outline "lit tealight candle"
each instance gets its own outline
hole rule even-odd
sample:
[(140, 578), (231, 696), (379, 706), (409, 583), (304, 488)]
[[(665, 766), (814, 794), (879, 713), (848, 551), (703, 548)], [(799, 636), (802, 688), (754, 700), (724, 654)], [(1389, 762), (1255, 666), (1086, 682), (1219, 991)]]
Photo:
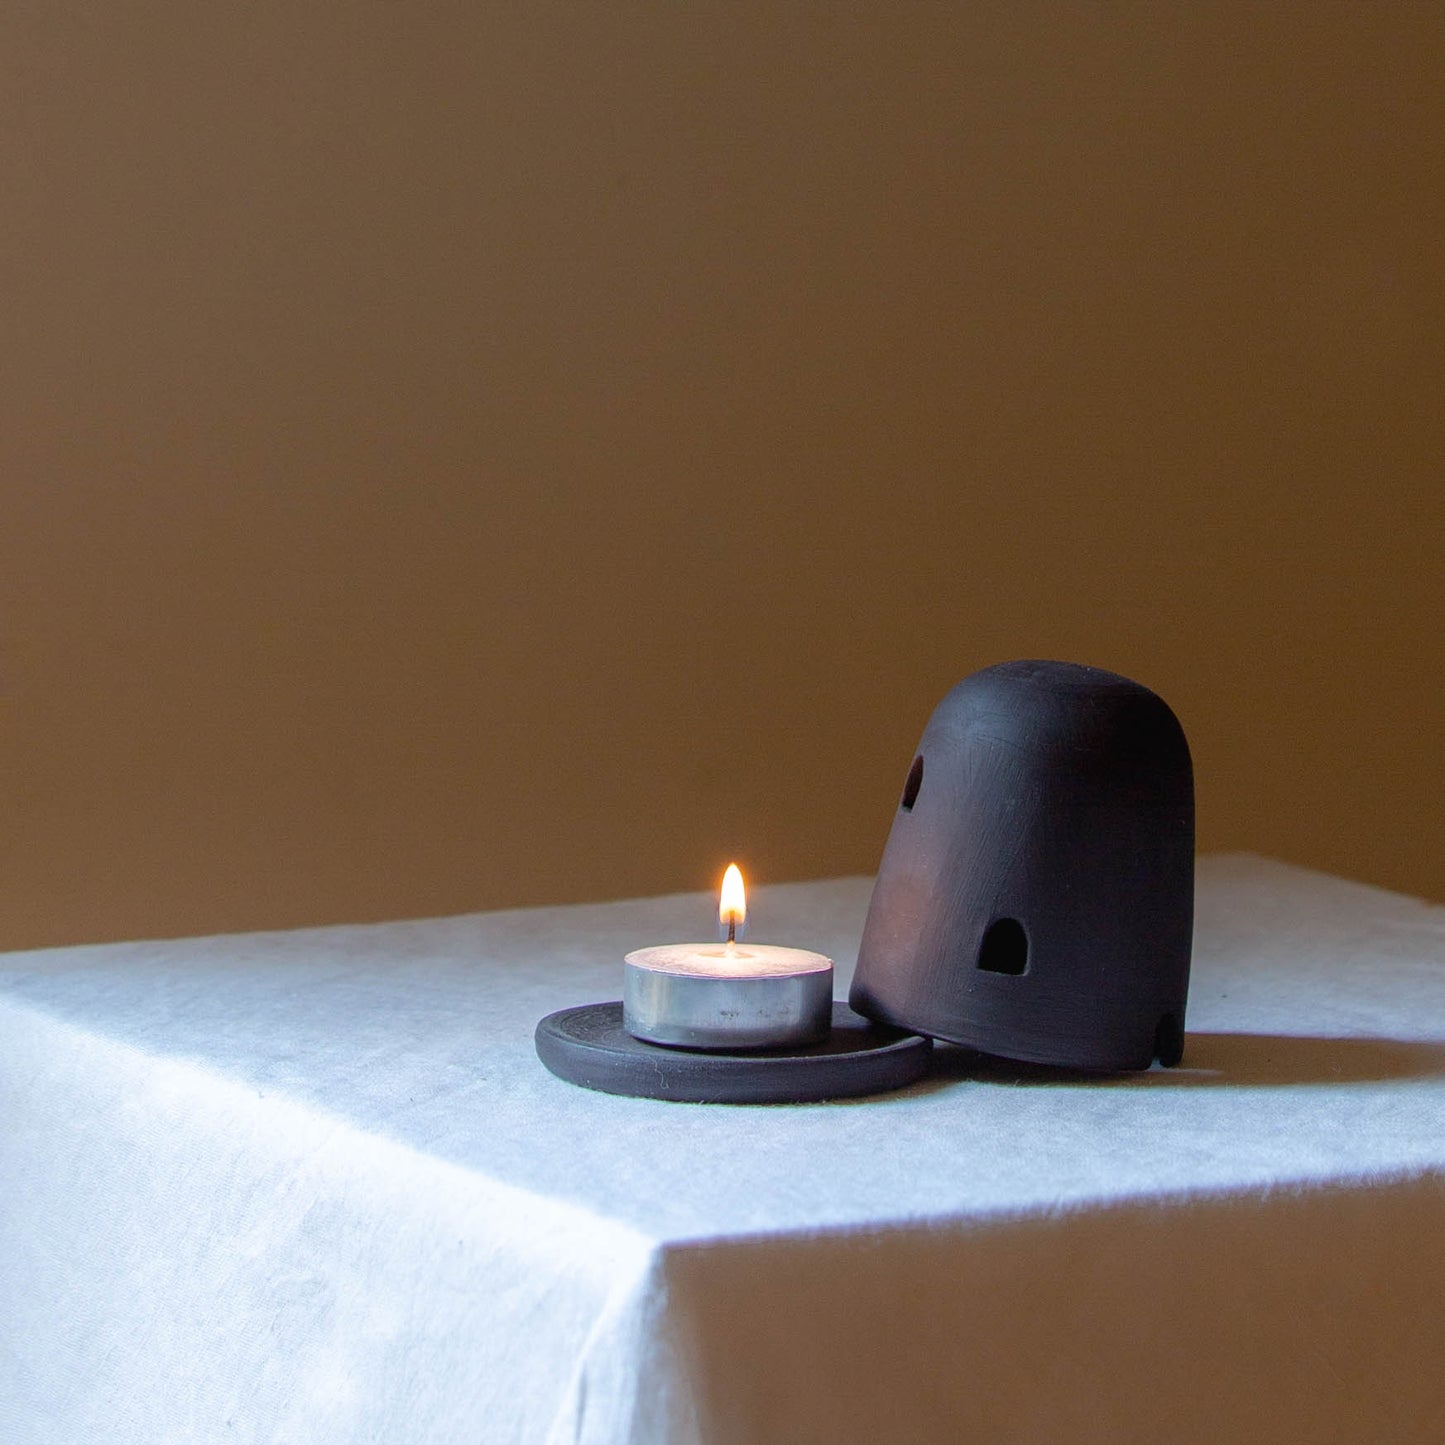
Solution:
[(698, 1049), (763, 1048), (817, 1043), (827, 1037), (831, 1026), (833, 961), (821, 954), (789, 947), (740, 944), (736, 937), (747, 916), (743, 879), (736, 864), (730, 864), (723, 880), (718, 916), (727, 942), (672, 944), (638, 950), (626, 955), (624, 981), (624, 1026), (632, 1035), (647, 1042)]

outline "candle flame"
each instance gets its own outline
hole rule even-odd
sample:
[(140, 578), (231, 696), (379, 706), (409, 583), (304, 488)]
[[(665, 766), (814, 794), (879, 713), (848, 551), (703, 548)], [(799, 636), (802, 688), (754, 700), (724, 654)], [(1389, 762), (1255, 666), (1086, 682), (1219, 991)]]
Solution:
[(736, 863), (730, 863), (725, 872), (721, 888), (719, 910), (719, 922), (724, 927), (741, 928), (746, 919), (746, 898), (742, 874)]

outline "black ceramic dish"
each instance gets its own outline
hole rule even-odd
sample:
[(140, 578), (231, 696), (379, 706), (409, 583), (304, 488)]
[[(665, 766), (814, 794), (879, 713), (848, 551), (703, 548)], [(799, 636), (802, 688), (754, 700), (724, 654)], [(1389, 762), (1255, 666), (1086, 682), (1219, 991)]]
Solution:
[(913, 1083), (928, 1071), (931, 1041), (863, 1018), (839, 1001), (833, 1004), (833, 1027), (827, 1041), (800, 1048), (729, 1052), (691, 1050), (642, 1042), (625, 1031), (621, 1001), (573, 1007), (548, 1015), (536, 1026), (535, 1043), (538, 1056), (550, 1071), (573, 1084), (610, 1093), (684, 1102), (750, 1104), (815, 1102), (891, 1091)]

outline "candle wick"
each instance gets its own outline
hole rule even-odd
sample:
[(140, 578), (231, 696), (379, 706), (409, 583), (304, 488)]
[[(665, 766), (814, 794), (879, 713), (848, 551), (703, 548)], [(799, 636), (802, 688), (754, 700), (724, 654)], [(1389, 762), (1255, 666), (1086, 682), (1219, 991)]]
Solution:
[(727, 943), (730, 948), (735, 944), (736, 936), (737, 922), (735, 916), (729, 918), (728, 924)]

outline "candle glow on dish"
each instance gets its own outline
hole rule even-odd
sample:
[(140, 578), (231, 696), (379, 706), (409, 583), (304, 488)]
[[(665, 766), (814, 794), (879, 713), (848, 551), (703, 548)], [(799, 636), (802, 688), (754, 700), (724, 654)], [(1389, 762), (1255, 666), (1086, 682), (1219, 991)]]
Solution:
[(624, 1026), (636, 1037), (649, 1042), (696, 1048), (753, 1048), (814, 1043), (826, 1037), (831, 1021), (833, 963), (826, 956), (803, 949), (770, 945), (740, 945), (736, 939), (747, 917), (745, 886), (736, 863), (728, 866), (720, 892), (718, 918), (727, 935), (725, 943), (671, 943), (626, 954), (624, 980)]

